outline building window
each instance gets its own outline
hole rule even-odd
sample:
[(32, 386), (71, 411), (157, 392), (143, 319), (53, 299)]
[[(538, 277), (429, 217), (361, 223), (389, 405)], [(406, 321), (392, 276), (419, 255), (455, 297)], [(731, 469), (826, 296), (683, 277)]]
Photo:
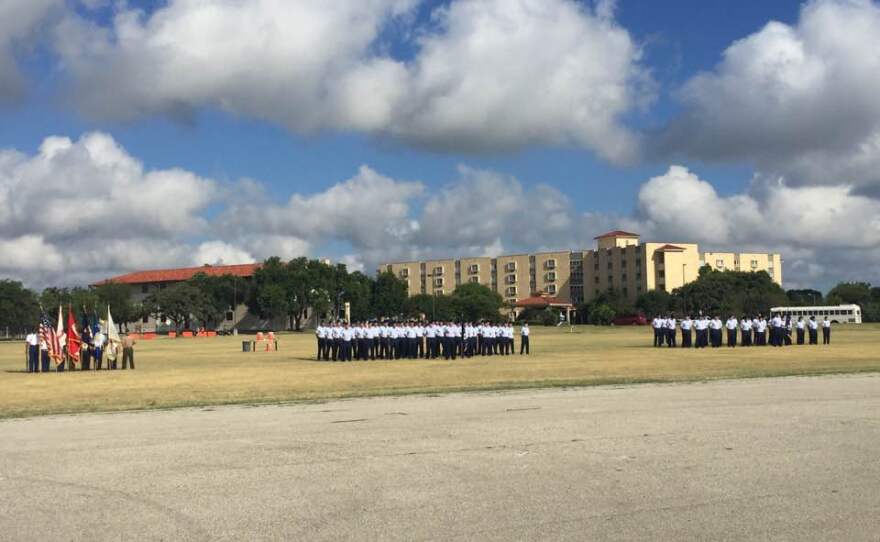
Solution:
[(517, 268), (516, 263), (517, 262), (509, 262), (505, 264), (505, 271), (510, 272), (515, 272)]
[(623, 275), (622, 273), (621, 280), (625, 282), (627, 279), (627, 275), (624, 273)]
[(473, 264), (468, 267), (468, 272), (471, 274), (475, 274), (479, 273), (479, 264)]
[(409, 270), (405, 268), (400, 270), (400, 277), (403, 278), (407, 278), (409, 275)]
[(613, 265), (611, 261), (609, 261), (607, 265), (607, 267), (609, 270), (612, 269)]
[(555, 295), (557, 291), (556, 286), (551, 284), (546, 287), (546, 290), (548, 294)]
[(724, 267), (724, 261), (720, 259), (717, 259), (716, 262), (716, 267), (720, 269)]
[(658, 273), (659, 278), (663, 279), (664, 277), (665, 279), (665, 271), (661, 270)]
[(434, 267), (433, 272), (434, 275), (443, 275), (444, 270), (442, 266), (436, 266), (438, 267)]
[(753, 268), (757, 268), (758, 266), (758, 261), (753, 259), (752, 261), (751, 259), (751, 267)]
[(148, 293), (149, 288), (148, 285), (144, 284), (141, 288), (142, 293)]
[(144, 316), (142, 319), (142, 323), (146, 323), (145, 324), (149, 322), (149, 316)]
[(626, 296), (628, 295), (628, 291), (627, 287), (623, 287), (622, 289), (622, 293), (625, 297)]
[(505, 280), (506, 283), (509, 284), (514, 284), (516, 281), (516, 275), (506, 275)]
[(597, 276), (594, 277), (594, 281), (597, 285), (600, 281), (600, 278)]
[(554, 259), (550, 259), (545, 262), (545, 267), (548, 269), (555, 269), (556, 267), (556, 260)]
[(512, 287), (508, 287), (506, 290), (506, 295), (509, 296), (515, 296), (517, 293), (517, 287), (513, 286)]
[(475, 276), (471, 276), (473, 277), (469, 277), (469, 282), (472, 283), (479, 283), (479, 277)]
[(161, 283), (159, 286), (160, 291), (161, 289), (165, 289), (167, 285), (166, 283)]
[(622, 268), (626, 268), (627, 264), (626, 260), (624, 259), (625, 260), (621, 260), (621, 266)]
[(444, 279), (441, 277), (435, 277), (433, 283), (435, 287), (442, 287), (444, 283)]
[(441, 289), (435, 289), (434, 291), (434, 295), (443, 295), (444, 293), (445, 292)]
[(638, 272), (636, 274), (636, 280), (640, 280), (641, 278), (641, 274), (642, 273)]
[(226, 313), (225, 317), (226, 321), (232, 321), (234, 317), (234, 315), (233, 311), (226, 311)]
[(546, 272), (545, 279), (547, 281), (555, 281), (556, 279), (556, 272), (548, 272), (547, 274)]
[(607, 278), (607, 282), (610, 286), (611, 285), (613, 281), (613, 278), (610, 274)]

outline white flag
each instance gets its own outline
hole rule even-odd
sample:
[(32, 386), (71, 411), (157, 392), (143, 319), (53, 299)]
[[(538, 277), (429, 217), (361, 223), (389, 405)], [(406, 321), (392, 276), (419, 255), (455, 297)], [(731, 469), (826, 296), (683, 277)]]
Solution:
[(66, 335), (64, 325), (63, 314), (61, 305), (59, 305), (58, 320), (57, 319), (56, 333), (60, 347), (63, 349), (66, 344)]
[(107, 318), (106, 322), (107, 328), (107, 335), (108, 341), (117, 343), (121, 342), (119, 334), (113, 321), (109, 306), (108, 304), (107, 313)]

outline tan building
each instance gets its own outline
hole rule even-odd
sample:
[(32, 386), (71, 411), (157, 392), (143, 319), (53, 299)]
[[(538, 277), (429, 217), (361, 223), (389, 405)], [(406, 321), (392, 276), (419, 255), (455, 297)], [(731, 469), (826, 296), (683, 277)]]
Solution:
[(634, 301), (642, 293), (656, 289), (671, 291), (697, 279), (701, 267), (705, 265), (717, 270), (766, 271), (777, 284), (782, 284), (782, 262), (779, 254), (701, 252), (695, 243), (641, 243), (638, 234), (621, 231), (613, 231), (597, 237), (597, 249), (584, 251), (563, 251), (499, 256), (495, 258), (479, 257), (382, 264), (379, 270), (391, 272), (408, 283), (410, 295), (425, 294), (450, 295), (458, 285), (471, 282), (480, 283), (499, 293), (507, 301), (512, 302), (540, 294), (547, 294), (575, 304), (582, 303), (609, 289), (616, 289)]

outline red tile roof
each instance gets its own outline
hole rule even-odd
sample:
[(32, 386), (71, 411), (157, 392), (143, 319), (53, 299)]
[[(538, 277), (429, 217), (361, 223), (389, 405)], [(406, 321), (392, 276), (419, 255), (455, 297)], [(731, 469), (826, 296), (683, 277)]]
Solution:
[(557, 297), (551, 297), (538, 295), (518, 300), (515, 304), (516, 307), (537, 307), (560, 306), (570, 306), (571, 304)]
[(632, 237), (636, 238), (641, 237), (637, 234), (620, 230), (615, 230), (603, 234), (596, 237), (593, 239), (599, 239), (611, 237)]
[(232, 275), (240, 277), (251, 277), (261, 265), (259, 262), (250, 264), (226, 265), (207, 265), (196, 267), (139, 271), (134, 272), (109, 278), (95, 284), (97, 285), (109, 283), (136, 284), (170, 282), (178, 282), (187, 280), (200, 273), (212, 276)]
[(655, 250), (660, 251), (675, 251), (675, 252), (687, 250), (685, 248), (670, 244), (666, 244)]

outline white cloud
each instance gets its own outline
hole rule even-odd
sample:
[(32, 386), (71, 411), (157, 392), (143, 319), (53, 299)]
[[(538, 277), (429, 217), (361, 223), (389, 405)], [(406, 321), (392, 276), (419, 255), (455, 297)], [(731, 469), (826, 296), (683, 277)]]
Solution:
[(759, 31), (731, 44), (714, 70), (694, 76), (684, 86), (680, 94), (686, 111), (671, 123), (658, 141), (659, 151), (708, 160), (749, 161), (763, 171), (786, 176), (789, 184), (852, 185), (867, 192), (880, 190), (880, 100), (880, 6), (870, 0), (814, 0), (804, 5), (796, 26), (772, 21)]
[(879, 277), (873, 269), (880, 260), (880, 201), (854, 193), (849, 186), (789, 186), (780, 178), (756, 177), (747, 193), (725, 196), (719, 195), (711, 184), (701, 179), (682, 166), (672, 166), (666, 174), (653, 178), (642, 186), (639, 195), (639, 217), (643, 223), (642, 228), (658, 239), (701, 242), (704, 250), (724, 249), (740, 251), (755, 250), (780, 252), (785, 260), (784, 267), (786, 286), (826, 284), (832, 281), (857, 278), (875, 280)]
[(193, 265), (229, 265), (245, 263), (251, 263), (255, 261), (254, 257), (248, 252), (238, 247), (222, 241), (214, 241), (202, 242), (197, 248), (193, 256)]
[(380, 36), (392, 21), (408, 26), (416, 0), (363, 0), (355, 2), (260, 0), (241, 2), (172, 0), (148, 15), (133, 9), (120, 9), (109, 28), (72, 16), (59, 26), (55, 39), (66, 69), (77, 80), (79, 104), (86, 113), (102, 118), (129, 119), (158, 113), (187, 118), (201, 107), (212, 107), (281, 124), (296, 132), (308, 133), (324, 129), (362, 131), (436, 149), (472, 151), (513, 148), (531, 144), (573, 145), (591, 148), (610, 160), (630, 160), (639, 141), (620, 121), (623, 115), (652, 99), (651, 77), (640, 64), (640, 49), (627, 32), (613, 21), (613, 2), (601, 2), (596, 13), (574, 0), (457, 0), (435, 9), (426, 28), (407, 27), (407, 34), (416, 36), (414, 58), (405, 61), (390, 56)]
[(24, 92), (25, 80), (18, 67), (15, 58), (16, 49), (29, 46), (39, 27), (55, 9), (60, 8), (63, 4), (63, 0), (3, 0), (0, 4), (0, 102), (7, 100), (20, 98)]

